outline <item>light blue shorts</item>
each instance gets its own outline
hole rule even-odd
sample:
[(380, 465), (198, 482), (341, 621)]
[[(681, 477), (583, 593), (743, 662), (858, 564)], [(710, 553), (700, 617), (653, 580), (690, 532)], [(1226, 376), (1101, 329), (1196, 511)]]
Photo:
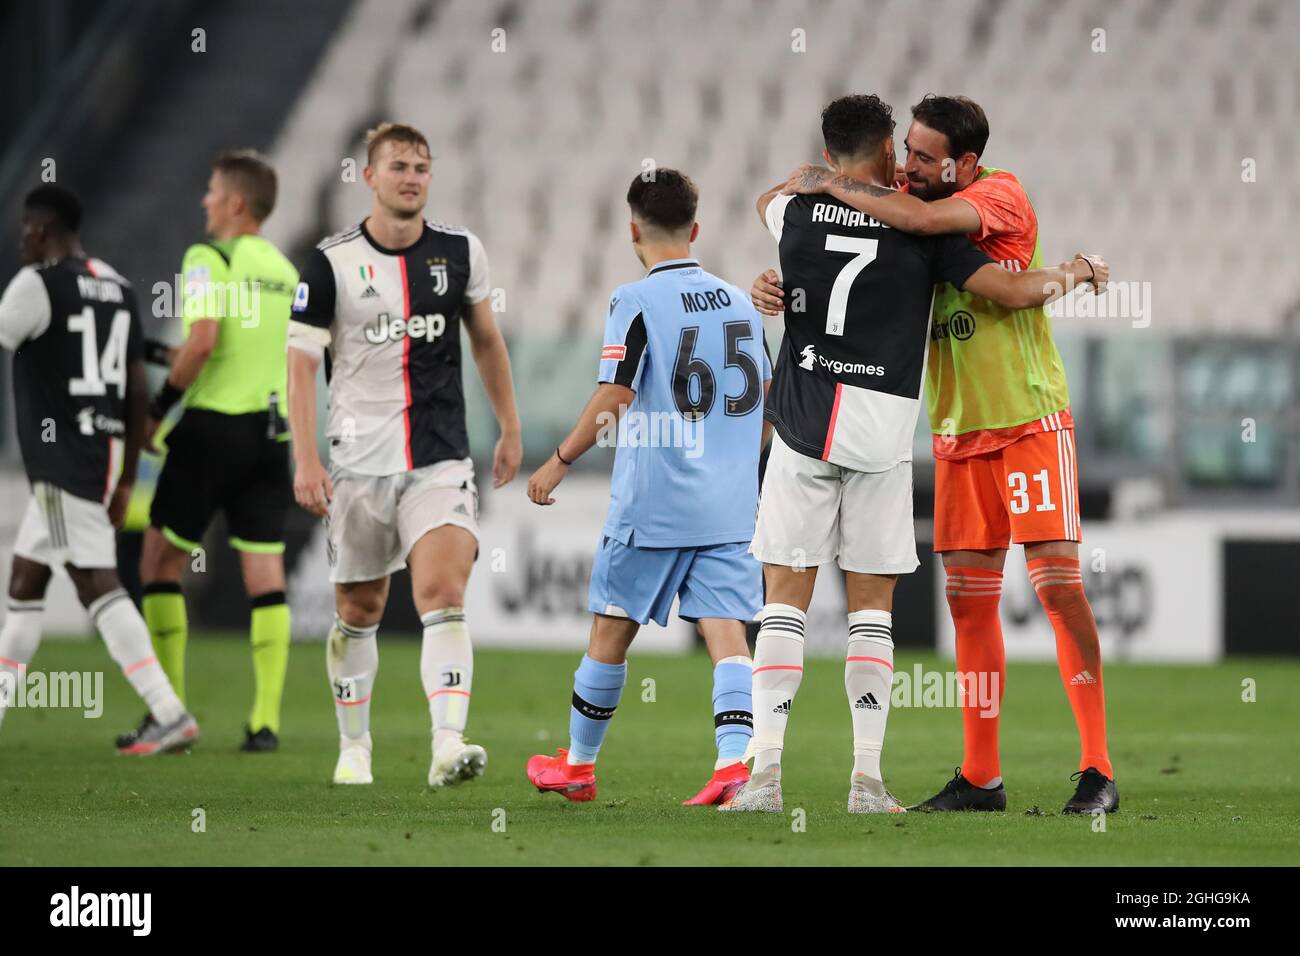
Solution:
[(611, 537), (603, 536), (592, 566), (589, 594), (589, 609), (595, 613), (628, 618), (645, 625), (650, 619), (665, 627), (675, 597), (680, 595), (679, 617), (690, 622), (707, 617), (751, 621), (763, 604), (762, 566), (748, 551), (749, 541), (692, 548), (643, 548), (626, 546)]

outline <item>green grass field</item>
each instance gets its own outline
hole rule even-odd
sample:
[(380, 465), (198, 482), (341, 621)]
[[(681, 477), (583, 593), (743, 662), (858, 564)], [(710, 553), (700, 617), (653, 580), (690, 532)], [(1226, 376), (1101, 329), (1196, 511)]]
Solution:
[[(852, 739), (839, 662), (811, 661), (794, 708), (785, 754), (785, 816), (731, 815), (678, 805), (706, 780), (714, 759), (707, 657), (633, 657), (625, 696), (601, 756), (598, 800), (581, 806), (533, 790), (522, 776), (526, 757), (565, 744), (574, 653), (479, 652), (469, 737), (485, 745), (491, 758), (485, 778), (445, 793), (427, 791), (428, 719), (418, 674), (418, 643), (399, 639), (383, 640), (373, 714), (376, 784), (358, 789), (330, 785), (337, 739), (320, 644), (295, 646), (290, 665), (281, 750), (277, 755), (241, 755), (236, 751), (251, 689), (250, 655), (241, 639), (198, 636), (189, 643), (190, 700), (205, 736), (191, 754), (144, 760), (117, 757), (111, 746), (115, 733), (133, 726), (142, 710), (98, 643), (45, 642), (32, 670), (106, 670), (104, 717), (88, 720), (75, 710), (11, 710), (0, 732), (0, 865), (463, 864), (789, 865), (850, 864), (1081, 865), (1300, 864), (1299, 664), (1242, 659), (1214, 667), (1107, 666), (1110, 741), (1124, 808), (1095, 833), (1092, 820), (1060, 817), (1078, 754), (1073, 722), (1053, 665), (1012, 665), (1003, 717), (1003, 770), (1010, 798), (1006, 815), (849, 816), (844, 810)], [(891, 790), (909, 803), (942, 786), (960, 759), (960, 715), (953, 709), (894, 708), (883, 763)], [(939, 665), (935, 658), (903, 652), (898, 669)], [(1258, 701), (1242, 702), (1242, 679), (1256, 680)], [(642, 680), (653, 677), (656, 701), (642, 702)], [(196, 807), (206, 814), (206, 833), (191, 829)]]

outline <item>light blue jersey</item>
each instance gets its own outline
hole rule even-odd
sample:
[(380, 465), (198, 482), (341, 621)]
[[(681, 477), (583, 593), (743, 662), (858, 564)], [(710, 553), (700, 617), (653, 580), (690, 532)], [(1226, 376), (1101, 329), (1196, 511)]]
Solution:
[(611, 299), (597, 380), (627, 386), (637, 394), (620, 422), (609, 510), (603, 533), (623, 545), (640, 548), (692, 548), (751, 540), (755, 528), (764, 384), (772, 375), (761, 319), (746, 293), (703, 270), (693, 258), (659, 262), (640, 280), (618, 287)]

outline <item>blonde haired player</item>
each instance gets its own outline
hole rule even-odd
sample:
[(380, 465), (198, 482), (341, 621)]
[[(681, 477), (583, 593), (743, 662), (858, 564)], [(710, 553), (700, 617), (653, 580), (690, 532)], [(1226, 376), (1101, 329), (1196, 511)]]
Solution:
[[(431, 153), (425, 136), (410, 126), (386, 122), (367, 134), (368, 161), (363, 178), (374, 194), (371, 213), (363, 222), (320, 243), (303, 269), (289, 331), (289, 415), (294, 444), (294, 495), (300, 506), (327, 519), (337, 616), (328, 638), (327, 664), (340, 730), (340, 753), (333, 778), (337, 784), (372, 783), (369, 708), (378, 667), (377, 630), (387, 601), (390, 575), (405, 564), (410, 567), (414, 602), (424, 626), (420, 673), (430, 708), (433, 735), (429, 786), (440, 787), (482, 775), (488, 758), (482, 747), (463, 740), (472, 686), (472, 651), (464, 608), (464, 593), (477, 551), (477, 488), (466, 435), (460, 330), (462, 325), (501, 431), (493, 462), (494, 488), (514, 478), (522, 456), (520, 427), (506, 346), (490, 307), (487, 261), (483, 246), (472, 232), (423, 219), (431, 176)], [(331, 362), (329, 419), (330, 471), (321, 464), (316, 443), (316, 374), (327, 348)]]

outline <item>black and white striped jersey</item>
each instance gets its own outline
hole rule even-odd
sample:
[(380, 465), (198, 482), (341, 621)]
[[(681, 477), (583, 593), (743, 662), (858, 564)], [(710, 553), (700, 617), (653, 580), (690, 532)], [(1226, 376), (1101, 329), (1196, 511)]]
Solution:
[(83, 499), (106, 502), (117, 480), (126, 425), (126, 399), (128, 364), (143, 357), (143, 339), (135, 294), (129, 283), (106, 263), (94, 258), (69, 257), (52, 262), (22, 268), (0, 296), (0, 345), (14, 351), (13, 372), (16, 429), (27, 475), (32, 482), (45, 482)]
[(948, 281), (960, 289), (973, 273), (992, 260), (962, 236), (918, 236), (894, 230), (826, 194), (773, 197), (764, 214), (770, 231), (778, 243), (785, 303), (785, 330), (765, 414), (789, 446), (805, 455), (859, 471), (883, 471), (910, 459), (924, 378), (932, 300), (936, 283)]
[(327, 426), (331, 463), (360, 475), (383, 476), (469, 456), (462, 379), (461, 322), (466, 306), (481, 302), (489, 293), (487, 258), (481, 242), (468, 230), (427, 222), (419, 239), (406, 249), (386, 249), (373, 240), (364, 223), (321, 242), (302, 270), (292, 309), (289, 337), (290, 347), (328, 347), (330, 406)]

